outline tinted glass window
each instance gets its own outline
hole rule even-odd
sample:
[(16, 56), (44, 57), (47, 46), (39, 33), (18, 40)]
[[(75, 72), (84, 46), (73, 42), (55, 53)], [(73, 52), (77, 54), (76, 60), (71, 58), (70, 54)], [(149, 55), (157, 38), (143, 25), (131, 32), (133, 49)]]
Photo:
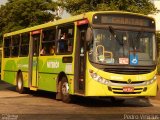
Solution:
[(20, 36), (21, 35), (14, 35), (16, 36), (12, 36), (12, 53), (11, 51), (12, 55), (11, 53), (12, 57), (18, 57), (19, 50)]
[(20, 51), (20, 56), (28, 56), (29, 50), (29, 46), (30, 34), (28, 33), (23, 33), (22, 35), (21, 33), (21, 38)]
[(42, 45), (40, 53), (40, 55), (53, 55), (55, 50), (55, 43), (56, 29), (52, 28), (45, 30), (43, 30), (42, 39)]
[(57, 48), (56, 46), (57, 49), (56, 50), (57, 54), (71, 54), (73, 50), (73, 46), (74, 34), (74, 26), (73, 24), (69, 24), (71, 25), (59, 26), (58, 31)]
[(5, 37), (4, 40), (4, 55), (5, 59), (6, 57), (10, 57), (11, 43), (11, 37)]

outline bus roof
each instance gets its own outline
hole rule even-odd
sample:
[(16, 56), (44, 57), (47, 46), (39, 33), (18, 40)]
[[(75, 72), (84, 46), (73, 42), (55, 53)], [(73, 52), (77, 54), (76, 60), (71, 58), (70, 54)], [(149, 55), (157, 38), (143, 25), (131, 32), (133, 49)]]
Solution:
[(53, 21), (46, 23), (31, 27), (30, 27), (16, 31), (8, 33), (6, 33), (5, 32), (4, 37), (6, 37), (14, 35), (23, 33), (28, 32), (30, 32), (36, 30), (45, 28), (49, 27), (54, 26), (65, 23), (68, 23), (80, 20), (87, 18), (90, 22), (91, 20), (93, 15), (97, 13), (103, 13), (101, 14), (105, 13), (112, 14), (117, 14), (115, 13), (120, 14), (125, 14), (132, 15), (136, 15), (152, 19), (154, 20), (155, 19), (149, 16), (136, 13), (129, 12), (119, 11), (96, 11), (94, 12), (87, 12), (83, 14), (78, 15), (69, 17), (70, 18), (61, 19), (54, 21)]

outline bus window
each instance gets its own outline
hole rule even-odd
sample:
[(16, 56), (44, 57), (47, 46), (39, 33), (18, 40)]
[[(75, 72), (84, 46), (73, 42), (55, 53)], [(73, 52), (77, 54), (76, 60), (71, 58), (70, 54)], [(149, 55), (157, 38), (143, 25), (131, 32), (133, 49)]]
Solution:
[(23, 33), (22, 35), (21, 33), (21, 38), (20, 51), (20, 56), (28, 56), (29, 50), (29, 46), (30, 34), (28, 33)]
[(42, 45), (40, 53), (40, 55), (53, 55), (55, 50), (55, 43), (56, 29), (55, 29), (51, 28), (53, 29), (48, 29), (43, 31), (42, 38)]
[(11, 43), (11, 37), (5, 37), (4, 40), (4, 56), (5, 58), (10, 57), (10, 53)]
[(11, 53), (12, 57), (18, 57), (19, 50), (20, 36), (21, 35), (15, 35), (13, 36), (12, 37), (12, 51), (11, 49), (12, 52)]
[(62, 26), (61, 28), (61, 25), (58, 29), (58, 33), (57, 48), (57, 52), (56, 50), (57, 54), (68, 54), (72, 53), (73, 49), (73, 45), (74, 33), (74, 25), (68, 25), (66, 26)]
[(39, 56), (39, 51), (40, 37), (41, 37), (40, 34), (33, 34), (32, 37), (33, 45), (33, 49), (32, 53), (33, 51), (33, 56), (35, 57)]

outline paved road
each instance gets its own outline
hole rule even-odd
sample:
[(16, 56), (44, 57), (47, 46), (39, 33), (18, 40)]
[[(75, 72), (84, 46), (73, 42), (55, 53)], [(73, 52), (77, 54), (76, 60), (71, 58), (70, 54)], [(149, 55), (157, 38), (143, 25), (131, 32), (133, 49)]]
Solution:
[(132, 98), (128, 99), (122, 104), (118, 103), (116, 104), (111, 102), (110, 100), (106, 99), (103, 100), (95, 98), (75, 97), (76, 99), (73, 103), (67, 104), (60, 101), (55, 100), (55, 94), (50, 92), (40, 91), (36, 92), (32, 91), (27, 92), (27, 94), (20, 94), (15, 91), (15, 87), (12, 86), (8, 84), (1, 82), (0, 83), (0, 120), (36, 120), (48, 120), (52, 119), (53, 120), (60, 120), (58, 119), (67, 120), (86, 120), (84, 119), (91, 120), (115, 120), (137, 120), (135, 119), (142, 120), (149, 120), (153, 119), (156, 120), (160, 120), (160, 101), (156, 99), (144, 100), (146, 99), (136, 98)]

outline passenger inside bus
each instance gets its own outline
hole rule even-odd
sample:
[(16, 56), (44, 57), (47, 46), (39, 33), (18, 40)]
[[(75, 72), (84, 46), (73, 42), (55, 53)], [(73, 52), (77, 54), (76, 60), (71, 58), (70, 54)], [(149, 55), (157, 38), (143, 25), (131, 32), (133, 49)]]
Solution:
[(45, 55), (46, 53), (46, 47), (43, 47), (40, 52), (40, 55)]
[(61, 39), (66, 39), (66, 33), (64, 33), (61, 35)]
[(59, 43), (58, 47), (59, 45), (59, 52), (62, 53), (67, 52), (67, 41), (64, 39), (60, 39), (58, 43)]
[(50, 54), (53, 55), (55, 50), (55, 46), (51, 46), (50, 49)]

